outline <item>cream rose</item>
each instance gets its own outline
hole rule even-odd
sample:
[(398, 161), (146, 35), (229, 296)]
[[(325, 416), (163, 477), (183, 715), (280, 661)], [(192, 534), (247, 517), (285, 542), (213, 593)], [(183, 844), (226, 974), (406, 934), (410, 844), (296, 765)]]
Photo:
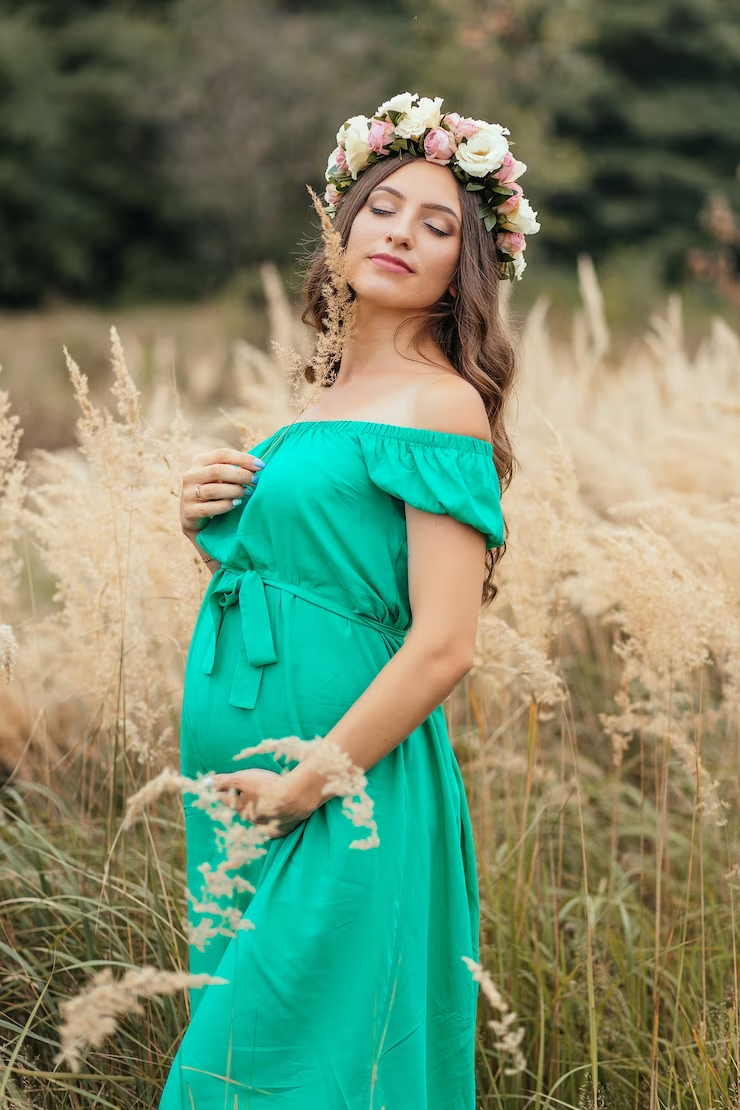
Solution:
[(521, 280), (523, 272), (527, 265), (522, 252), (520, 252), (513, 256), (512, 260), (514, 264), (515, 280)]
[(366, 116), (358, 115), (346, 121), (337, 136), (337, 142), (343, 146), (348, 168), (352, 177), (356, 180), (360, 172), (366, 168), (369, 162), (370, 149), (369, 142), (370, 121)]
[(411, 111), (413, 101), (417, 98), (417, 94), (413, 94), (406, 92), (395, 96), (381, 105), (377, 110), (375, 116), (384, 116), (390, 111), (407, 113)]
[(438, 128), (441, 121), (441, 106), (444, 98), (439, 97), (433, 98), (422, 97), (417, 105), (411, 107), (405, 115), (398, 120), (395, 129), (397, 134), (403, 138), (410, 139), (418, 139), (428, 129)]
[(460, 144), (456, 156), (456, 160), (461, 169), (473, 177), (483, 177), (501, 167), (509, 146), (502, 127), (496, 124), (487, 124), (483, 121), (476, 121), (479, 126), (475, 134)]
[(515, 232), (519, 232), (525, 235), (533, 234), (540, 230), (540, 226), (536, 219), (537, 213), (532, 210), (531, 205), (526, 197), (522, 197), (515, 211), (507, 215), (501, 226), (506, 230)]

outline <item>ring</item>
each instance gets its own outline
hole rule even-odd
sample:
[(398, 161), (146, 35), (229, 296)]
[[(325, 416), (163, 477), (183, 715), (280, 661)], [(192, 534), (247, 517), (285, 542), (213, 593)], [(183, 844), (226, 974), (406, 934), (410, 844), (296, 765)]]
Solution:
[(196, 484), (195, 489), (195, 491), (196, 497), (202, 501), (205, 501), (206, 499), (202, 497), (201, 493), (200, 492), (200, 484)]
[(212, 788), (214, 784), (214, 779), (212, 775), (206, 775), (202, 781), (204, 787), (208, 789)]

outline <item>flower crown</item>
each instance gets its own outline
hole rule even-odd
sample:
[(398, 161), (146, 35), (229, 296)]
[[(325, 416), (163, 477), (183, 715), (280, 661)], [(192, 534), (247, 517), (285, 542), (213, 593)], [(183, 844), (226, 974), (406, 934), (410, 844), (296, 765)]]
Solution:
[(508, 129), (485, 121), (461, 117), (455, 113), (441, 114), (442, 98), (421, 97), (407, 92), (397, 95), (380, 106), (372, 119), (362, 115), (353, 116), (342, 125), (336, 136), (337, 146), (330, 156), (325, 176), (328, 183), (324, 196), (327, 216), (334, 218), (337, 203), (363, 170), (387, 155), (408, 153), (440, 165), (448, 166), (467, 191), (479, 193), (479, 215), (489, 232), (494, 232), (499, 255), (499, 279), (520, 280), (526, 265), (523, 255), (526, 244), (525, 235), (536, 233), (540, 228), (530, 204), (516, 181), (527, 168), (526, 164), (515, 159), (509, 150)]

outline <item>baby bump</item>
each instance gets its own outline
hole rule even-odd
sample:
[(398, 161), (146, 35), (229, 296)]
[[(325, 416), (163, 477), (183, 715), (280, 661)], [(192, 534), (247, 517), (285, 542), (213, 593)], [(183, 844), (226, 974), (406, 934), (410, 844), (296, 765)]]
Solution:
[[(305, 740), (325, 735), (356, 701), (398, 647), (395, 642), (380, 631), (320, 607), (285, 591), (267, 586), (264, 594), (268, 610), (261, 625), (235, 603), (222, 610), (217, 636), (213, 603), (206, 597), (195, 628), (186, 666), (182, 718), (182, 760), (185, 773), (235, 770), (234, 756), (245, 748), (255, 747), (264, 740), (295, 736)], [(239, 763), (239, 767), (258, 766), (277, 769), (272, 755), (263, 754)]]

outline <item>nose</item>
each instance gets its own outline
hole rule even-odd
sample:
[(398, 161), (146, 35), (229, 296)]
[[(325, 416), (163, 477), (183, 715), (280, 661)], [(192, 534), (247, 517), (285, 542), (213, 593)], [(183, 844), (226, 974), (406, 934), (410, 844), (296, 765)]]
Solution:
[(410, 248), (414, 245), (413, 232), (410, 217), (399, 214), (393, 221), (393, 227), (388, 229), (386, 236), (386, 241), (389, 245), (402, 246)]

